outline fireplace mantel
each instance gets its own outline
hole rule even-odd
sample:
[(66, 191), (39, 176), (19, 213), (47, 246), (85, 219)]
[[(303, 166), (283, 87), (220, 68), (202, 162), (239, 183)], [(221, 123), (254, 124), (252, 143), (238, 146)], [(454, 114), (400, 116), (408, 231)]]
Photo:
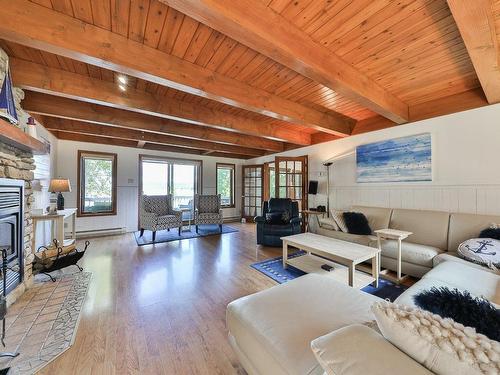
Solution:
[(48, 150), (47, 145), (23, 132), (22, 130), (2, 119), (0, 119), (0, 141), (10, 145), (26, 151), (30, 151), (34, 154), (38, 155), (43, 154), (47, 154)]

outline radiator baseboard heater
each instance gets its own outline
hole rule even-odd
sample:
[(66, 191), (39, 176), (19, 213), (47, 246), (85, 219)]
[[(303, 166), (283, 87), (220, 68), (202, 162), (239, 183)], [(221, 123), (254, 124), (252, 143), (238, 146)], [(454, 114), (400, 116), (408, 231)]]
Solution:
[(104, 236), (109, 236), (114, 235), (125, 234), (126, 232), (126, 228), (122, 227), (120, 228), (111, 228), (95, 230), (81, 231), (77, 231), (76, 233), (76, 237), (80, 239), (81, 238), (99, 237)]

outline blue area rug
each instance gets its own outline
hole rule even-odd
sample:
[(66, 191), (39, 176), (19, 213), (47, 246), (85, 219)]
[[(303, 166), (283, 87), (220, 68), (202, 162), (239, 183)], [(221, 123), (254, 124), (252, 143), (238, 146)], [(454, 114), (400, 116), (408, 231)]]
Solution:
[[(140, 238), (140, 231), (134, 232), (134, 234), (137, 244), (140, 246), (174, 241), (221, 234), (218, 225), (200, 225), (198, 235), (193, 224), (190, 231), (181, 231), (181, 235), (179, 237), (177, 228), (172, 229), (169, 231), (167, 230), (157, 231), (155, 242), (152, 241), (152, 231), (145, 231), (143, 236)], [(238, 232), (238, 230), (230, 226), (222, 224), (222, 234)]]
[[(292, 266), (288, 265), (286, 270), (282, 267), (282, 257), (272, 258), (252, 264), (251, 267), (255, 269), (281, 284), (306, 274), (306, 273)], [(379, 287), (377, 288), (370, 285), (363, 288), (360, 290), (387, 300), (393, 301), (408, 288), (404, 286), (396, 284), (382, 278), (379, 278)], [(288, 256), (289, 259), (304, 255), (305, 251), (299, 251)]]

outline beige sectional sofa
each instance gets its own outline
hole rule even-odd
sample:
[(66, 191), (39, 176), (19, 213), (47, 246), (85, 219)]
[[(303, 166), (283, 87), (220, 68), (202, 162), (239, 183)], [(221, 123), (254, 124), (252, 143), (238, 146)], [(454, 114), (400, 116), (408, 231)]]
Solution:
[[(433, 267), (436, 257), (441, 258), (444, 254), (448, 257), (456, 257), (458, 245), (465, 240), (477, 237), (481, 230), (486, 228), (492, 223), (500, 223), (500, 216), (482, 215), (422, 210), (382, 208), (383, 207), (353, 206), (350, 211), (361, 212), (366, 216), (372, 230), (384, 229), (389, 228), (413, 232), (402, 244), (402, 273), (417, 277), (421, 277)], [(346, 241), (359, 243), (368, 246), (377, 247), (377, 238), (373, 235), (358, 235), (347, 233), (316, 225), (312, 226), (312, 230), (319, 234)], [(382, 245), (381, 266), (393, 270), (397, 270), (397, 240), (383, 240)]]
[[(337, 370), (335, 374), (342, 375), (433, 374), (422, 365), (394, 346), (375, 330), (374, 316), (370, 309), (373, 303), (382, 299), (340, 283), (325, 275), (310, 274), (232, 302), (227, 307), (227, 327), (229, 331), (229, 340), (242, 365), (249, 375), (322, 375), (325, 371), (316, 360), (310, 346), (317, 342), (327, 341), (330, 360)], [(467, 290), (475, 296), (482, 296), (500, 306), (500, 275), (464, 262), (445, 259), (398, 298), (395, 302), (399, 304), (413, 305), (413, 296), (422, 290), (442, 286)]]

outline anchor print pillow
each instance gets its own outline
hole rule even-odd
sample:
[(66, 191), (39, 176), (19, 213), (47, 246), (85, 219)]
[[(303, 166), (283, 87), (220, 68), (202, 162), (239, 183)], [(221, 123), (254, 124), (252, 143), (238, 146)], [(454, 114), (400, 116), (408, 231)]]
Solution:
[(482, 265), (494, 270), (500, 269), (500, 240), (489, 238), (473, 238), (475, 239), (470, 239), (460, 244), (458, 248), (458, 254), (466, 260)]

